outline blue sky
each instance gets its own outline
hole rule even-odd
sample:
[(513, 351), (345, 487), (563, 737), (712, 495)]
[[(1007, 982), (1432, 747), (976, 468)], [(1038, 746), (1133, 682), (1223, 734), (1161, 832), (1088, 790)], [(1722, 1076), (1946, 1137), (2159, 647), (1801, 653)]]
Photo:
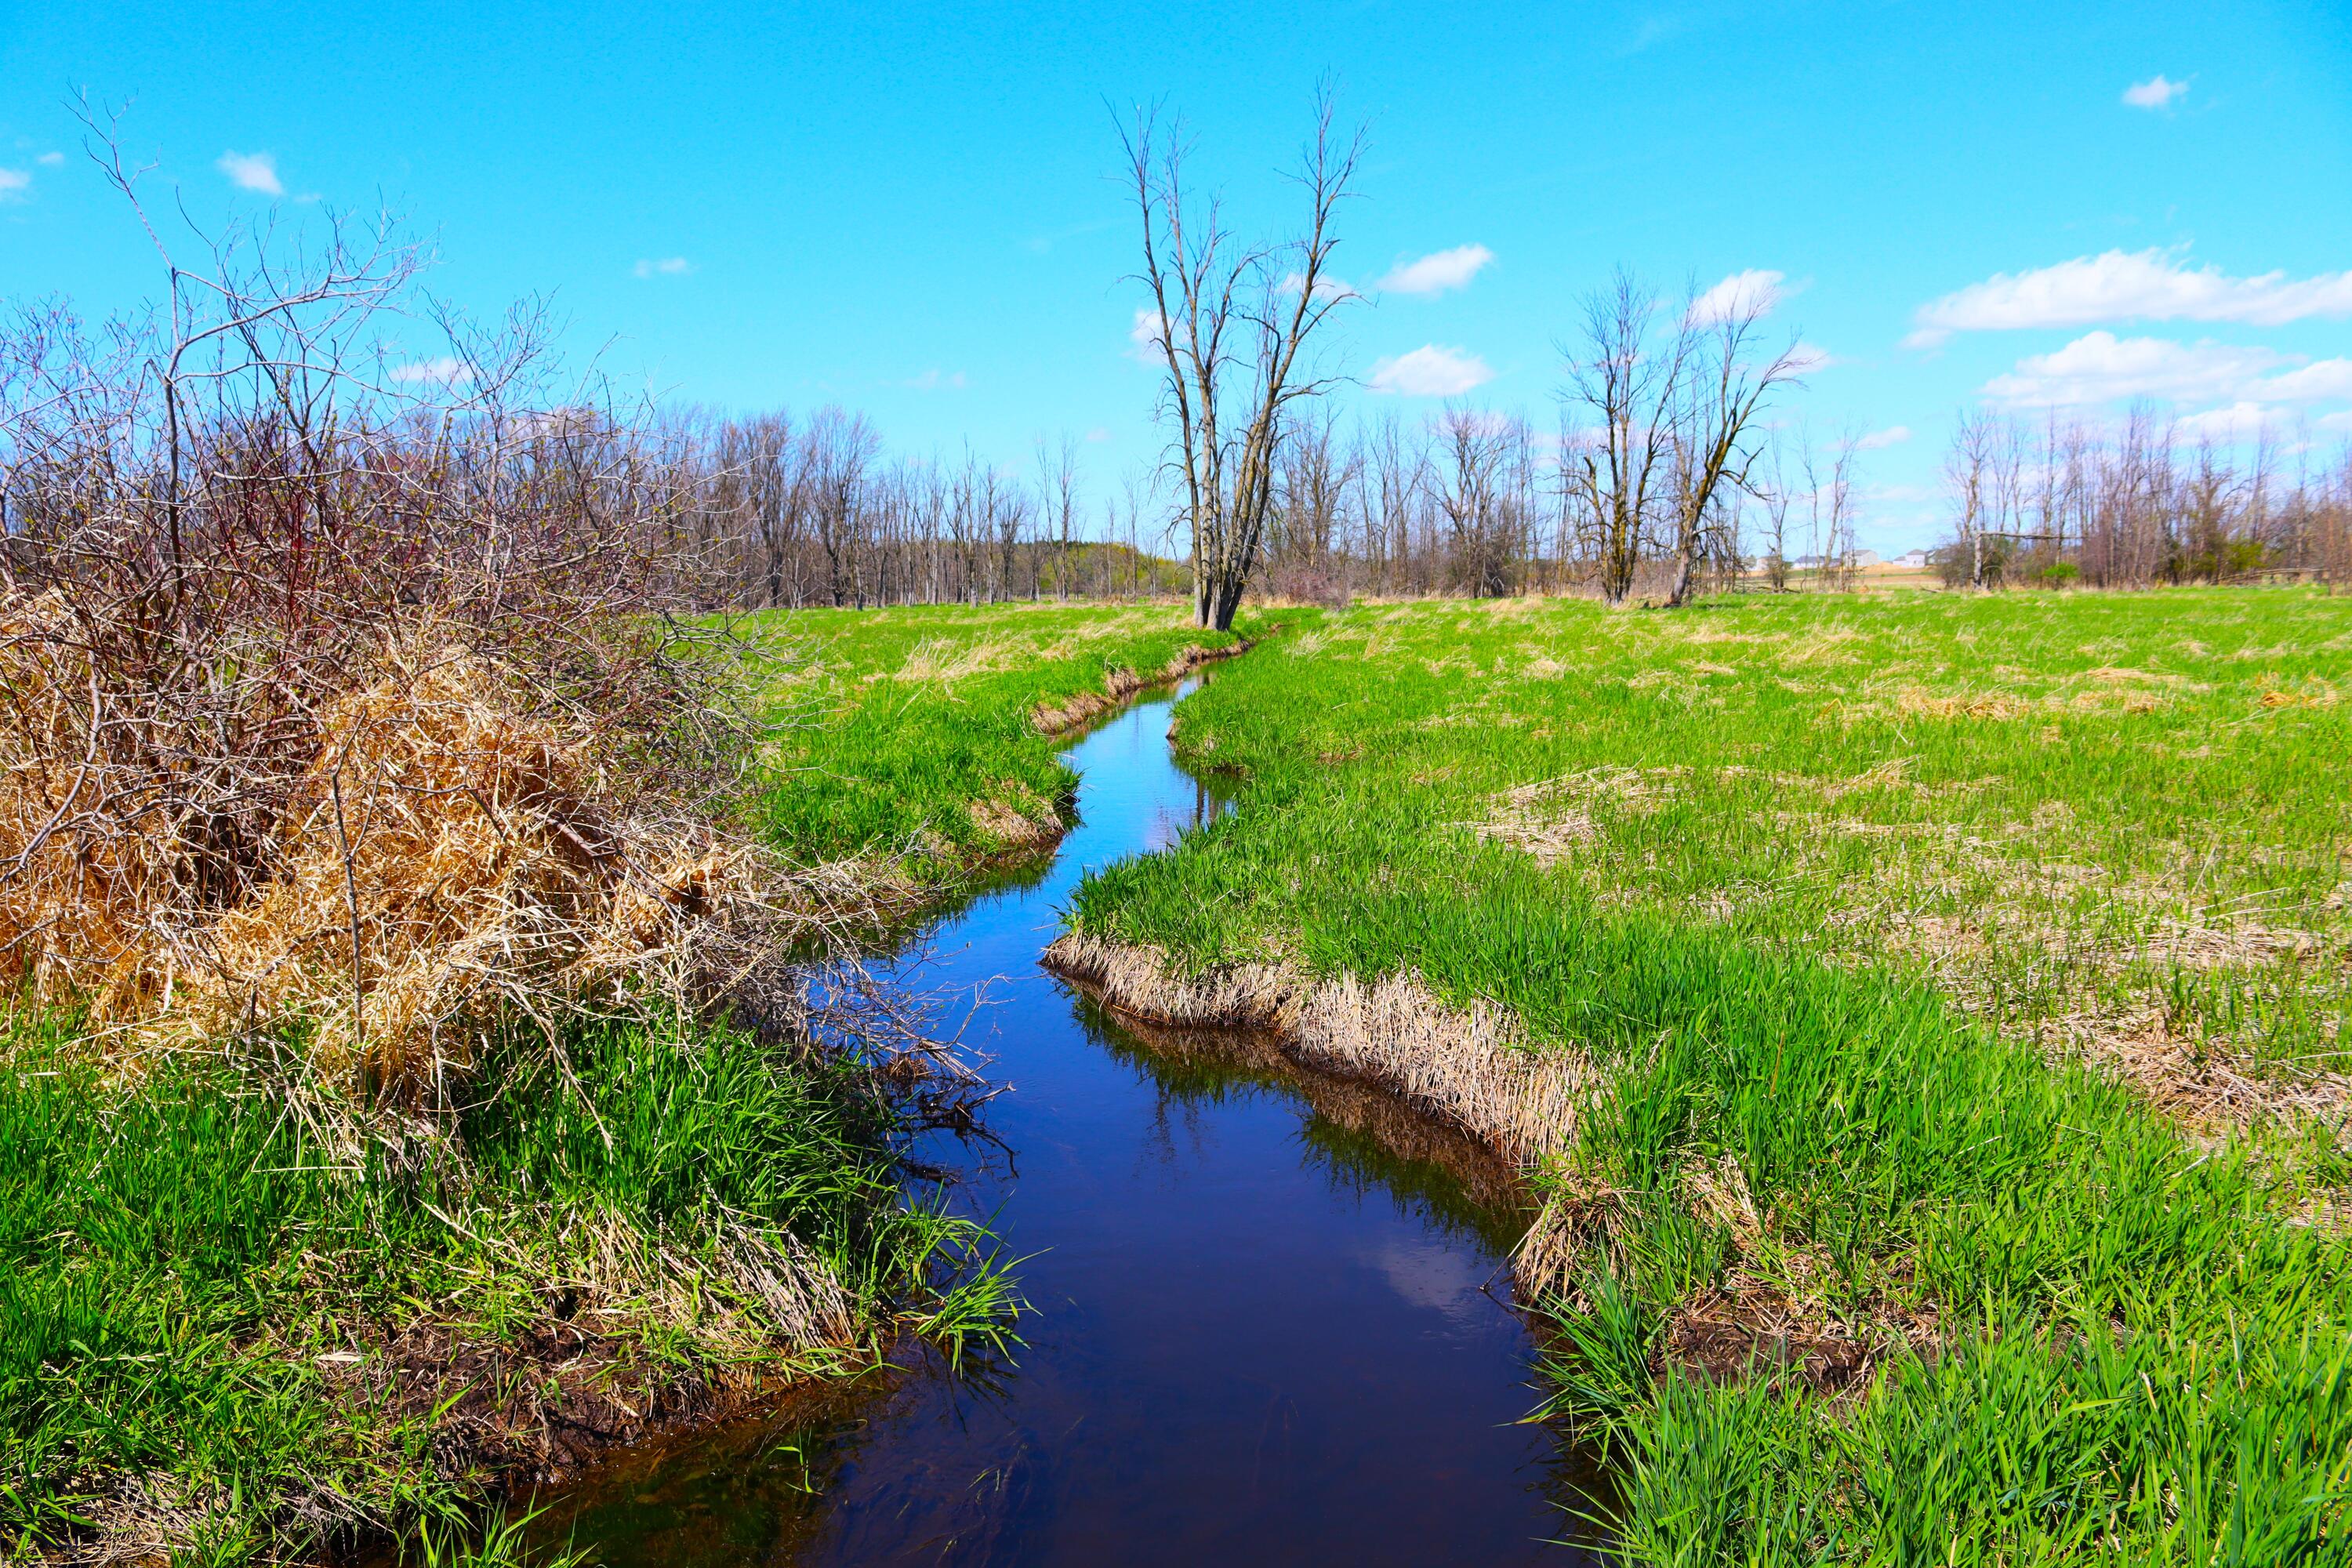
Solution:
[(1864, 542), (1886, 548), (1929, 541), (1942, 524), (1936, 477), (1951, 417), (1975, 401), (2109, 415), (2137, 394), (2221, 421), (2302, 417), (2326, 441), (2352, 436), (2352, 20), (2346, 5), (1141, 5), (1031, 6), (162, 5), (18, 0), (0, 12), (0, 298), (68, 294), (94, 314), (154, 295), (153, 258), (80, 157), (68, 90), (132, 100), (126, 136), (197, 216), (393, 201), (438, 238), (435, 289), (486, 314), (531, 291), (553, 295), (574, 353), (670, 395), (737, 409), (837, 402), (866, 410), (900, 450), (977, 451), (1020, 468), (1037, 437), (1077, 433), (1097, 489), (1154, 454), (1151, 373), (1131, 357), (1134, 240), (1108, 103), (1160, 98), (1192, 121), (1198, 172), (1223, 178), (1239, 227), (1276, 225), (1293, 204), (1274, 173), (1296, 150), (1317, 79), (1329, 72), (1373, 143), (1337, 265), (1350, 280), (1399, 282), (1349, 316), (1336, 347), (1366, 407), (1433, 413), (1440, 389), (1553, 423), (1559, 353), (1582, 297), (1621, 262), (1664, 285), (1778, 273), (1777, 322), (1828, 356), (1790, 407), (1819, 431), (1874, 431)]

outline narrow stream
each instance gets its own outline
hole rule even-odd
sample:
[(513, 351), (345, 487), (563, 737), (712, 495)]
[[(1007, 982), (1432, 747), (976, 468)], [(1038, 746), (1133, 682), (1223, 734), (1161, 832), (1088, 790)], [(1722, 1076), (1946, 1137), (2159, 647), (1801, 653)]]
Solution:
[(1006, 1091), (987, 1110), (1003, 1151), (950, 1142), (923, 1152), (960, 1169), (959, 1198), (1005, 1237), (1025, 1299), (1024, 1348), (1004, 1367), (913, 1370), (621, 1462), (548, 1516), (608, 1563), (620, 1564), (1487, 1564), (1598, 1561), (1551, 1542), (1574, 1531), (1580, 1478), (1553, 1434), (1521, 1420), (1535, 1401), (1529, 1331), (1511, 1309), (1504, 1269), (1520, 1197), (1513, 1177), (1474, 1145), (1366, 1087), (1299, 1073), (1262, 1040), (1131, 1030), (1037, 967), (1067, 898), (1089, 868), (1168, 847), (1220, 807), (1168, 754), (1172, 696), (1129, 708), (1066, 753), (1081, 775), (1080, 822), (1048, 863), (985, 893), (916, 938), (907, 983), (987, 996), (966, 1035)]

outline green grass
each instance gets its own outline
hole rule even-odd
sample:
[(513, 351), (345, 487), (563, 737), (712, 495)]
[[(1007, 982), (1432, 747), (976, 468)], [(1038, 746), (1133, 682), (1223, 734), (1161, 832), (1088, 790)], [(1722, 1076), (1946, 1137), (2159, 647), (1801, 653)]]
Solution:
[[(1618, 1529), (1636, 1559), (1673, 1563), (2133, 1561), (2242, 1563), (2352, 1560), (2352, 1258), (2336, 1218), (2347, 1173), (2341, 1130), (2303, 1113), (2342, 1067), (2352, 929), (2345, 908), (2352, 604), (2294, 592), (1738, 600), (1678, 615), (1605, 612), (1584, 603), (1364, 606), (1256, 652), (1183, 705), (1180, 733), (1194, 764), (1234, 771), (1242, 809), (1166, 855), (1112, 868), (1080, 889), (1073, 923), (1095, 935), (1161, 946), (1187, 965), (1281, 957), (1318, 973), (1416, 972), (1443, 996), (1508, 1005), (1541, 1047), (1589, 1056), (1602, 1086), (1552, 1184), (1608, 1221), (1559, 1299), (1555, 1407), (1608, 1446), (1624, 1478)], [(1709, 1381), (1659, 1355), (1680, 1310), (1720, 1292), (1886, 1343), (1906, 1325), (1937, 1348), (1842, 1394), (1779, 1376)], [(1749, 1192), (1760, 1225), (1738, 1225), (1708, 1194)]]
[(1050, 833), (1064, 824), (1076, 779), (1055, 756), (1062, 744), (1032, 723), (1033, 713), (1101, 694), (1113, 673), (1155, 674), (1192, 648), (1228, 648), (1238, 637), (1193, 628), (1181, 607), (1051, 605), (774, 613), (748, 617), (743, 630), (774, 652), (755, 666), (756, 705), (769, 723), (752, 816), (773, 843), (806, 859), (883, 859), (929, 883), (958, 877), (974, 859), (1024, 842), (1025, 830), (1006, 831), (1015, 817)]
[[(691, 1040), (617, 1026), (583, 1030), (567, 1044), (575, 1082), (562, 1082), (541, 1049), (503, 1052), (485, 1066), (453, 1140), (415, 1128), (352, 1148), (321, 1142), (262, 1075), (214, 1060), (163, 1068), (134, 1084), (110, 1082), (64, 1038), (18, 1038), (0, 1079), (0, 1529), (19, 1550), (147, 1533), (194, 1562), (249, 1562), (300, 1548), (311, 1521), (384, 1528), (451, 1515), (489, 1482), (496, 1456), (447, 1447), (446, 1407), (500, 1409), (554, 1370), (534, 1343), (574, 1325), (594, 1354), (579, 1384), (633, 1403), (678, 1386), (841, 1367), (896, 1313), (938, 1315), (937, 1270), (976, 1239), (968, 1226), (904, 1200), (875, 1108), (845, 1070), (787, 1058), (740, 1034), (699, 1032)], [(820, 1260), (845, 1287), (856, 1341), (789, 1351), (810, 1338), (730, 1265), (748, 1248)]]

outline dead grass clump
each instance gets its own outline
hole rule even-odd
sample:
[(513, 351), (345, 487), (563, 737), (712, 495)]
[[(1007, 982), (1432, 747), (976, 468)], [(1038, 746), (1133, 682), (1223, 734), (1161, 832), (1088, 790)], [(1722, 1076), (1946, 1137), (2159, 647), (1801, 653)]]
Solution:
[(1000, 849), (1027, 849), (1049, 843), (1060, 836), (1062, 829), (1058, 821), (1047, 821), (1023, 810), (1016, 803), (987, 799), (966, 808), (973, 825), (991, 838)]
[(45, 1001), (84, 1001), (100, 1037), (118, 1049), (200, 1044), (257, 1032), (302, 1033), (313, 1073), (408, 1098), (470, 1065), (470, 1042), (502, 1007), (548, 1021), (551, 1010), (655, 994), (684, 1004), (737, 984), (781, 923), (811, 924), (826, 903), (821, 878), (786, 879), (768, 858), (684, 809), (658, 807), (614, 775), (626, 763), (608, 738), (499, 661), (439, 639), (428, 625), (402, 634), (356, 689), (319, 694), (310, 759), (282, 793), (275, 820), (236, 882), (204, 897), (202, 821), (177, 820), (149, 804), (174, 784), (167, 758), (107, 755), (107, 731), (79, 752), (39, 740), (74, 728), (49, 639), (13, 637), (0, 644), (0, 674), (16, 702), (16, 722), (0, 734), (0, 939)]
[(2263, 690), (2259, 699), (2260, 706), (2268, 709), (2293, 707), (2333, 707), (2339, 700), (2339, 693), (2333, 685), (2315, 678), (2307, 678), (2295, 689), (2273, 688)]
[(2029, 711), (2028, 703), (2004, 693), (1957, 694), (1938, 694), (1908, 688), (1898, 694), (1895, 706), (1903, 714), (1942, 719), (1968, 718), (1990, 720), (2009, 720)]
[(1022, 662), (1026, 650), (1015, 638), (991, 636), (962, 643), (950, 637), (929, 637), (919, 642), (890, 679), (908, 683), (952, 683), (977, 675), (1015, 668)]
[(1050, 945), (1044, 960), (1055, 972), (1085, 984), (1113, 1009), (1162, 1026), (1183, 1027), (1255, 1027), (1274, 1031), (1292, 1058), (1318, 1069), (1380, 1083), (1419, 1109), (1472, 1134), (1508, 1159), (1528, 1165), (1557, 1155), (1571, 1142), (1579, 1109), (1590, 1089), (1588, 1065), (1575, 1054), (1532, 1047), (1506, 1011), (1481, 1001), (1463, 1009), (1444, 1003), (1412, 974), (1364, 982), (1350, 974), (1313, 982), (1281, 965), (1224, 965), (1191, 979), (1179, 976), (1155, 950), (1129, 948), (1072, 933)]
[(1649, 769), (1601, 765), (1559, 778), (1537, 781), (1496, 795), (1492, 814), (1474, 827), (1480, 837), (1523, 850), (1549, 864), (1600, 838), (1600, 826), (1591, 811), (1602, 805), (1625, 816), (1654, 816), (1675, 797), (1690, 769), (1677, 764)]
[(1055, 735), (1074, 730), (1124, 704), (1134, 694), (1149, 687), (1176, 680), (1206, 663), (1238, 656), (1253, 646), (1245, 640), (1223, 647), (1189, 647), (1178, 654), (1159, 673), (1142, 674), (1118, 667), (1108, 671), (1100, 690), (1076, 693), (1057, 702), (1040, 703), (1031, 713), (1032, 725), (1042, 733)]

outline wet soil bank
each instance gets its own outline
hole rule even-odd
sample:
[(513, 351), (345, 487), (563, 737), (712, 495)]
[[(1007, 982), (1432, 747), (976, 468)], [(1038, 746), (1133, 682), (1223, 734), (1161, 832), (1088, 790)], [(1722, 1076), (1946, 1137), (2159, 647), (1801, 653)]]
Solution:
[(1080, 823), (1045, 858), (919, 931), (883, 971), (909, 993), (975, 1003), (963, 1036), (1004, 1092), (989, 1105), (989, 1141), (931, 1134), (916, 1153), (954, 1173), (950, 1199), (1003, 1235), (1027, 1300), (1021, 1352), (1003, 1364), (907, 1365), (850, 1387), (807, 1391), (762, 1415), (622, 1458), (563, 1493), (543, 1494), (539, 1532), (614, 1563), (1576, 1563), (1587, 1554), (1566, 1545), (1591, 1479), (1552, 1432), (1522, 1419), (1537, 1400), (1530, 1331), (1511, 1300), (1508, 1261), (1528, 1203), (1511, 1165), (1462, 1130), (1370, 1083), (1300, 1067), (1269, 1033), (1169, 1029), (1122, 1019), (1040, 964), (1069, 893), (1090, 867), (1164, 847), (1223, 809), (1214, 794), (1169, 760), (1170, 697), (1129, 707), (1073, 745)]

